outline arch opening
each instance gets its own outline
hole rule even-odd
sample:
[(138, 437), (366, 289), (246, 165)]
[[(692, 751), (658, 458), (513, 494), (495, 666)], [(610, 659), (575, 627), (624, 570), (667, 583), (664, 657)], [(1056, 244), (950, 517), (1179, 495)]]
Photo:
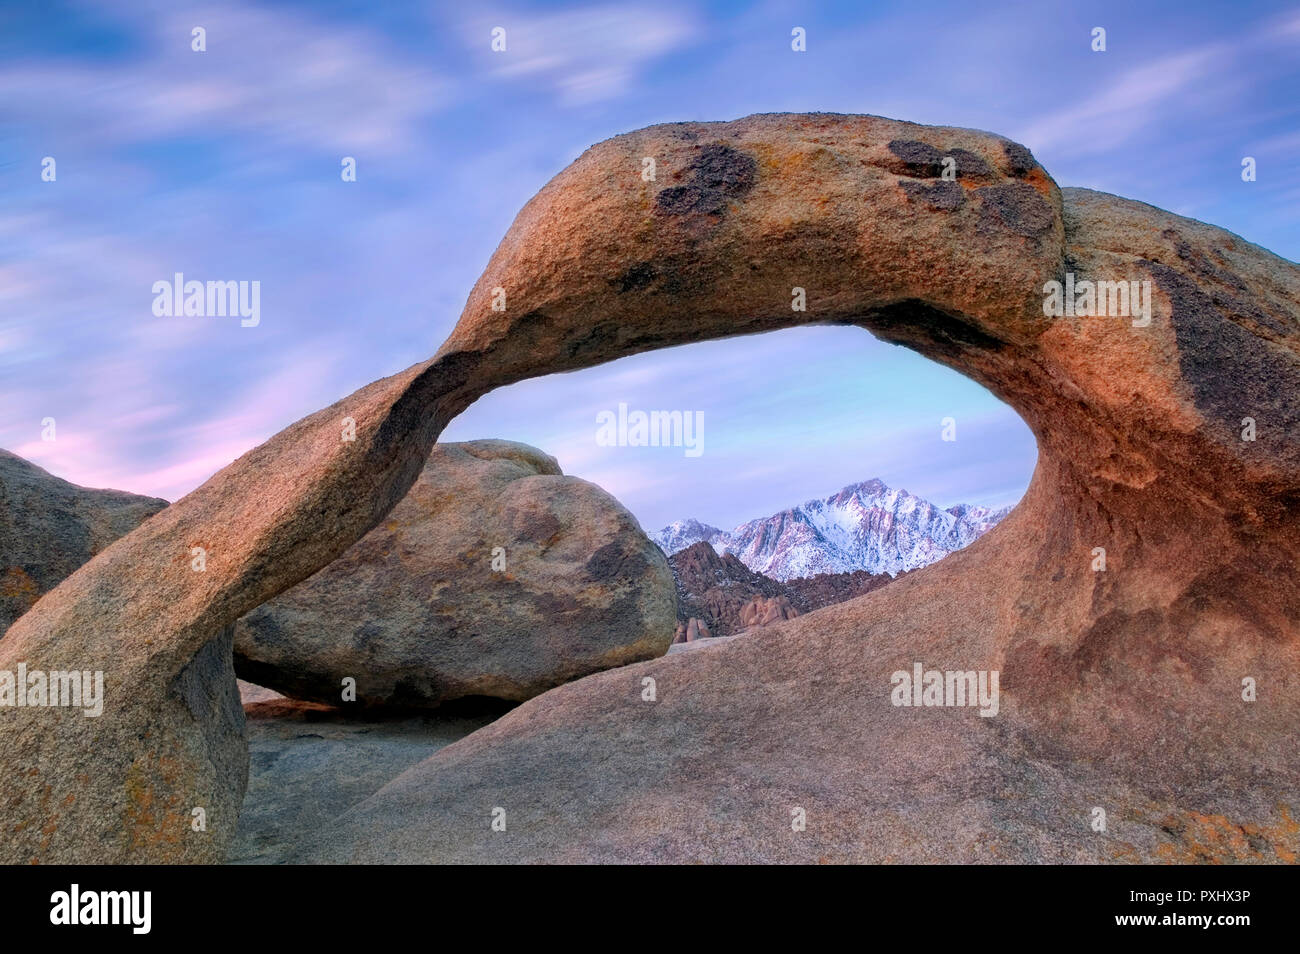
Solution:
[[(1034, 436), (1015, 412), (980, 385), (933, 360), (885, 340), (902, 322), (886, 313), (871, 334), (858, 325), (809, 325), (626, 356), (592, 368), (517, 382), (486, 395), (443, 430), (440, 443), (495, 436), (535, 446), (556, 457), (565, 472), (593, 481), (623, 503), (661, 546), (676, 547), (710, 529), (723, 532), (713, 540), (721, 552), (734, 551), (752, 570), (782, 578), (865, 571), (892, 575), (932, 563), (975, 537), (944, 513), (980, 510), (1005, 514), (1027, 489), (1038, 454)], [(792, 521), (805, 560), (775, 553), (796, 539), (756, 541)], [(938, 318), (925, 335), (956, 350), (971, 343)], [(810, 525), (811, 512), (838, 511), (840, 525)], [(668, 535), (676, 522), (699, 522), (698, 531)], [(723, 538), (736, 528), (752, 523), (743, 542)]]

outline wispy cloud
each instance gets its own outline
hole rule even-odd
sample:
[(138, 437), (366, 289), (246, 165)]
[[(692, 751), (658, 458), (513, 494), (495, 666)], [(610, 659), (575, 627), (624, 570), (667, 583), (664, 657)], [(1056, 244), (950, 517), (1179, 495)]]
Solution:
[(1202, 84), (1223, 64), (1226, 51), (1218, 46), (1169, 56), (1122, 73), (1100, 93), (1073, 105), (1064, 104), (1023, 127), (1022, 138), (1036, 150), (1069, 150), (1077, 154), (1115, 151), (1151, 122), (1172, 99)]
[[(184, 495), (226, 465), (314, 408), (307, 406), (286, 412), (283, 395), (307, 393), (332, 376), (337, 355), (307, 347), (287, 357), (284, 368), (247, 391), (236, 405), (214, 410), (204, 407), (203, 402), (168, 403), (163, 394), (151, 394), (148, 388), (123, 390), (119, 381), (140, 379), (140, 367), (120, 367), (121, 358), (109, 358), (104, 365), (83, 365), (90, 384), (80, 399), (70, 403), (72, 408), (94, 408), (93, 413), (72, 412), (55, 416), (55, 440), (46, 442), (39, 435), (44, 415), (26, 394), (13, 410), (28, 419), (31, 438), (7, 448), (60, 476), (86, 486), (118, 488), (174, 500)], [(141, 467), (139, 461), (158, 443), (165, 447), (164, 464)]]
[[(11, 61), (0, 69), (0, 96), (10, 113), (37, 122), (46, 116), (58, 122), (60, 132), (101, 149), (177, 135), (222, 136), (233, 130), (259, 137), (258, 148), (288, 145), (326, 151), (364, 149), (376, 154), (393, 151), (412, 140), (415, 125), (431, 113), (450, 104), (453, 85), (426, 65), (398, 55), (379, 35), (352, 25), (341, 29), (289, 11), (234, 2), (219, 4), (161, 2), (114, 4), (99, 10), (118, 19), (137, 41), (137, 52), (110, 63), (41, 59)], [(194, 52), (190, 33), (195, 26), (206, 30), (206, 52)]]
[[(176, 498), (292, 420), (434, 352), (519, 206), (588, 144), (657, 121), (730, 118), (774, 109), (860, 111), (995, 130), (1027, 142), (1062, 184), (1081, 184), (1192, 212), (1295, 259), (1295, 204), (1299, 15), (1247, 0), (1227, 14), (1196, 0), (1185, 18), (1115, 0), (1100, 0), (1086, 12), (1013, 0), (977, 10), (951, 2), (818, 7), (777, 0), (734, 7), (649, 2), (508, 0), (500, 7), (399, 0), (381, 5), (248, 0), (212, 5), (191, 0), (70, 0), (66, 26), (43, 14), (0, 36), (0, 442), (69, 479)], [(1032, 438), (1014, 413), (961, 377), (854, 329), (806, 329), (659, 351), (595, 369), (526, 382), (484, 397), (451, 425), (447, 439), (523, 439), (557, 456), (567, 471), (603, 484), (652, 527), (689, 514), (729, 526), (874, 475), (940, 503), (1004, 501), (1025, 485), (1035, 458)], [(151, 315), (151, 284), (181, 270), (191, 279), (261, 280), (263, 323), (257, 328)], [(604, 448), (595, 443), (595, 413), (618, 405), (705, 412), (705, 456), (686, 459), (677, 448)], [(1091, 23), (1111, 25), (1112, 52), (1088, 52)], [(1260, 158), (1260, 181), (1242, 184), (1236, 164), (1246, 153)], [(950, 413), (959, 419), (959, 442), (940, 445), (937, 421)], [(360, 181), (339, 182), (340, 156), (358, 156)], [(39, 181), (40, 157), (58, 156), (58, 184)], [(809, 28), (807, 52), (788, 49), (794, 24)], [(39, 441), (43, 417), (58, 419), (58, 442)], [(192, 27), (207, 28), (207, 53), (190, 50)], [(507, 52), (491, 52), (494, 26), (507, 29)]]
[[(462, 34), (468, 50), (487, 58), (490, 71), (500, 77), (549, 84), (566, 105), (579, 105), (619, 96), (637, 79), (643, 69), (664, 54), (682, 46), (698, 31), (693, 15), (669, 5), (599, 5), (552, 12), (504, 12), (478, 15), (464, 24)], [(505, 30), (505, 51), (491, 50), (492, 31), (498, 27)]]

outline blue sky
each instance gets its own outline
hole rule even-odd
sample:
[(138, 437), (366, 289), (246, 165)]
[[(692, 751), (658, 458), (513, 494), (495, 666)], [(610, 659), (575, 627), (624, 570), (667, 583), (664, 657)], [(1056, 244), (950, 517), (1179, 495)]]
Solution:
[[(370, 381), (431, 356), (454, 324), (469, 290), (522, 203), (592, 142), (655, 122), (729, 119), (764, 111), (842, 111), (988, 129), (1026, 143), (1060, 183), (1112, 191), (1223, 226), (1294, 261), (1300, 255), (1300, 9), (1293, 3), (607, 3), (139, 2), (8, 2), (0, 6), (0, 444), (75, 482), (177, 498), (289, 423)], [(485, 397), (451, 425), (444, 439), (509, 438), (533, 443), (618, 496), (650, 529), (687, 515), (727, 527), (875, 475), (938, 502), (1012, 503), (1034, 467), (1034, 440), (1017, 416), (969, 380), (854, 328), (811, 328), (650, 353), (581, 372), (526, 382)], [(261, 281), (261, 321), (154, 317), (152, 285), (178, 271), (190, 278)], [(596, 445), (596, 414), (619, 405), (704, 412), (704, 453)], [(1239, 164), (1244, 155), (1258, 159), (1258, 181), (1242, 183)], [(357, 158), (358, 182), (340, 180), (341, 157)], [(957, 442), (940, 441), (940, 418), (957, 419)], [(807, 52), (790, 51), (792, 27), (807, 29)], [(507, 52), (491, 52), (492, 27), (507, 29)], [(1092, 27), (1107, 29), (1107, 52), (1090, 50)], [(207, 52), (190, 49), (194, 26), (207, 29)], [(57, 180), (41, 181), (43, 157), (56, 158)], [(56, 441), (41, 440), (45, 417), (56, 418)]]

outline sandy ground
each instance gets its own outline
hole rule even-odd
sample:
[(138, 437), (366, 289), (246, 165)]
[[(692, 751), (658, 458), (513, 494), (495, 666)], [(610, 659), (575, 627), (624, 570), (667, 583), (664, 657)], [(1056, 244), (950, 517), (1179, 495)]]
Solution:
[(499, 717), (499, 711), (439, 716), (422, 715), (365, 719), (326, 706), (290, 700), (275, 692), (240, 681), (240, 691), (245, 704), (250, 752), (250, 777), (236, 836), (227, 860), (234, 864), (274, 864), (282, 861), (305, 833), (315, 833), (348, 808), (362, 801), (411, 766)]

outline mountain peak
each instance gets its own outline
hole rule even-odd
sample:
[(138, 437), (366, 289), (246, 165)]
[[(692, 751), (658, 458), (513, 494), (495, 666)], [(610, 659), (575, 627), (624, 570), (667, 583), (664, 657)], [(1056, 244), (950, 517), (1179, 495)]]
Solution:
[(732, 554), (749, 569), (782, 582), (823, 573), (841, 573), (862, 570), (893, 575), (933, 563), (949, 553), (968, 545), (1002, 519), (1011, 508), (994, 509), (962, 503), (943, 509), (904, 490), (893, 490), (878, 477), (846, 486), (835, 494), (741, 524), (730, 533), (693, 519), (676, 521), (650, 537), (669, 555), (704, 541), (720, 554)]
[(879, 478), (873, 478), (851, 485), (842, 490), (841, 493), (847, 492), (851, 491), (855, 493), (865, 493), (873, 495), (883, 494), (889, 492), (891, 488), (887, 485)]
[(670, 555), (701, 541), (711, 543), (718, 538), (726, 535), (722, 530), (692, 518), (673, 522), (656, 533), (649, 534), (650, 538), (666, 553)]

